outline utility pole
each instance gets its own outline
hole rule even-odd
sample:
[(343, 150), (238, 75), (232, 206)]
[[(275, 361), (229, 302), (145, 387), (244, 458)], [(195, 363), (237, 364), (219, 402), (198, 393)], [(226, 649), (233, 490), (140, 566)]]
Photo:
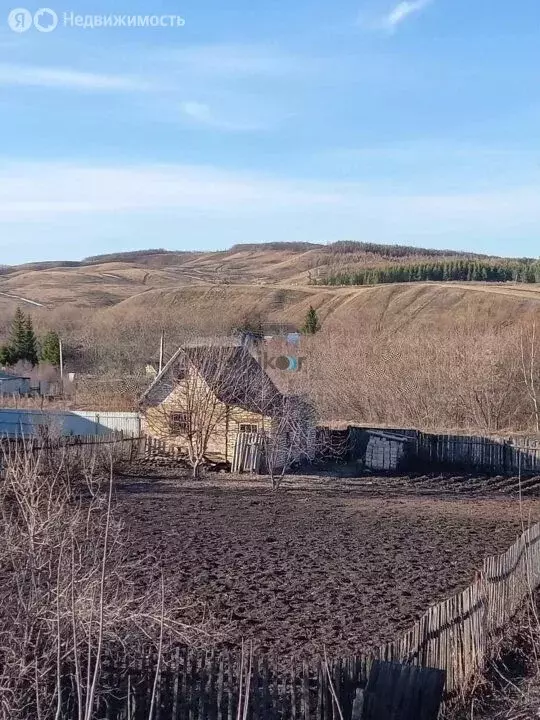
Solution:
[(64, 370), (63, 363), (63, 348), (62, 341), (63, 340), (59, 339), (59, 355), (60, 375), (62, 382), (63, 380), (63, 368)]
[(163, 368), (164, 350), (164, 331), (162, 331), (160, 341), (159, 365), (159, 374), (161, 373)]
[(59, 337), (59, 355), (60, 377), (60, 385), (62, 398), (64, 395), (64, 389), (63, 376), (64, 372), (63, 353), (63, 346), (62, 341)]

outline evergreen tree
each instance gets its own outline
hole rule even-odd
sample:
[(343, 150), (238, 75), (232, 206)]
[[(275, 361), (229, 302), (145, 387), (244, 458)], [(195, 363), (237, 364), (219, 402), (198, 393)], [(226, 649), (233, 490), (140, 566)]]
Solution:
[(56, 367), (60, 366), (60, 340), (58, 334), (54, 331), (49, 331), (44, 337), (41, 344), (41, 349), (40, 358), (42, 362), (47, 363)]
[(26, 316), (24, 324), (24, 340), (22, 360), (25, 360), (33, 366), (37, 365), (39, 361), (38, 354), (38, 345), (36, 336), (33, 327), (32, 321), (30, 316)]
[(8, 366), (15, 365), (16, 361), (13, 354), (12, 348), (8, 345), (0, 346), (0, 366)]
[(38, 362), (38, 357), (37, 340), (33, 328), (32, 321), (30, 316), (25, 316), (19, 306), (12, 321), (9, 341), (7, 345), (0, 347), (0, 365), (14, 365), (20, 361), (28, 362), (35, 366)]
[(38, 363), (37, 342), (30, 316), (25, 316), (21, 309), (17, 308), (12, 324), (9, 344), (4, 348), (3, 359), (7, 361), (6, 364), (15, 364), (20, 361), (26, 361), (34, 365)]
[(10, 340), (8, 346), (10, 350), (12, 359), (12, 364), (14, 364), (20, 360), (25, 359), (25, 352), (27, 344), (27, 333), (26, 318), (20, 307), (18, 307), (15, 313), (11, 326)]
[(311, 306), (310, 306), (306, 316), (304, 325), (302, 329), (302, 333), (309, 335), (313, 335), (320, 330), (320, 324), (316, 310)]

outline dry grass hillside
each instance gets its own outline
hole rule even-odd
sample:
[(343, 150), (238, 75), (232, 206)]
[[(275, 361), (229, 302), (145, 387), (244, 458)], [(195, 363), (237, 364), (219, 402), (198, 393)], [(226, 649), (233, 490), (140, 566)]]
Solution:
[(407, 327), (426, 328), (462, 322), (497, 326), (511, 324), (517, 320), (540, 316), (540, 289), (524, 289), (519, 286), (494, 286), (422, 283), (352, 288), (299, 287), (234, 285), (222, 286), (204, 285), (174, 289), (156, 289), (135, 295), (102, 312), (101, 315), (117, 322), (124, 322), (145, 312), (149, 314), (161, 313), (174, 318), (178, 325), (200, 330), (207, 328), (213, 332), (234, 327), (246, 314), (258, 316), (269, 322), (288, 322), (300, 326), (310, 305), (316, 308), (322, 322), (329, 328), (334, 324), (359, 331), (367, 325), (395, 331)]
[(480, 321), (506, 323), (535, 311), (540, 295), (535, 285), (464, 283), (422, 283), (343, 288), (312, 285), (312, 281), (342, 267), (375, 266), (387, 262), (449, 257), (447, 252), (343, 243), (326, 246), (294, 243), (277, 243), (266, 245), (239, 245), (227, 251), (202, 253), (153, 251), (126, 253), (93, 258), (77, 263), (37, 263), (4, 269), (0, 275), (0, 314), (7, 317), (21, 304), (46, 323), (50, 314), (75, 316), (77, 311), (106, 309), (117, 320), (145, 310), (160, 308), (173, 310), (178, 323), (197, 318), (197, 325), (234, 323), (249, 311), (260, 313), (265, 319), (300, 322), (310, 304), (319, 309), (322, 319), (346, 321), (360, 326), (368, 319), (397, 328), (410, 323), (424, 325), (472, 314)]

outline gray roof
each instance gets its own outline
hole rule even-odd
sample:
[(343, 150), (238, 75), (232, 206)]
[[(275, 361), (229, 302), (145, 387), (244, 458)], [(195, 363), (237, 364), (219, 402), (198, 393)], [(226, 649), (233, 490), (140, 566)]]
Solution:
[(181, 347), (166, 365), (140, 399), (143, 404), (160, 404), (174, 388), (175, 383), (184, 377), (188, 367), (194, 367), (220, 401), (227, 405), (266, 415), (276, 415), (283, 404), (283, 397), (259, 363), (246, 346), (213, 344), (207, 345), (196, 344)]
[(24, 376), (11, 374), (4, 371), (0, 371), (0, 381), (7, 380), (12, 380), (16, 379), (23, 380), (28, 380), (31, 378)]

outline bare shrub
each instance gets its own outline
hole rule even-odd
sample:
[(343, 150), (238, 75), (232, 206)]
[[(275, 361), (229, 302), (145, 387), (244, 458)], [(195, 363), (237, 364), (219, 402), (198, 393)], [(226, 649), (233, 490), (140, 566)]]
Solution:
[(278, 490), (285, 475), (296, 464), (313, 461), (315, 456), (315, 414), (313, 406), (303, 398), (296, 396), (281, 396), (278, 408), (271, 421), (270, 426), (261, 432), (264, 462), (266, 471), (270, 478), (273, 490)]
[[(424, 429), (455, 429), (496, 433), (514, 430), (535, 430), (534, 409), (531, 405), (531, 381), (524, 382), (519, 336), (515, 328), (454, 328), (450, 334), (447, 327), (424, 335), (412, 330), (389, 332), (374, 326), (365, 328), (363, 334), (352, 334), (344, 327), (329, 332), (324, 329), (302, 346), (302, 354), (306, 355), (305, 372), (298, 374), (297, 381), (316, 403), (320, 415), (327, 421), (349, 421), (380, 425), (417, 427)], [(530, 378), (531, 349), (530, 339), (525, 342), (527, 378)], [(532, 372), (535, 379), (540, 372), (539, 367)], [(534, 354), (535, 368), (538, 363)]]
[(74, 401), (78, 408), (92, 410), (98, 408), (103, 411), (108, 410), (131, 412), (137, 409), (140, 396), (149, 383), (149, 379), (143, 374), (133, 376), (116, 374), (109, 375), (85, 376), (78, 379), (75, 386)]
[(136, 657), (144, 643), (158, 643), (158, 637), (170, 641), (175, 638), (187, 643), (200, 642), (207, 631), (203, 624), (193, 626), (182, 622), (182, 609), (165, 607), (161, 588), (149, 587), (142, 593), (137, 586), (138, 565), (127, 558), (125, 530), (114, 512), (112, 474), (105, 480), (84, 467), (77, 482), (73, 482), (63, 458), (59, 455), (55, 470), (42, 454), (26, 449), (4, 458), (3, 478), (0, 484), (0, 716), (5, 720), (22, 720), (32, 716), (43, 720), (63, 716), (66, 693), (73, 709), (70, 716), (83, 720), (90, 720), (100, 699), (106, 692), (103, 671), (105, 659), (122, 658), (125, 663)]

